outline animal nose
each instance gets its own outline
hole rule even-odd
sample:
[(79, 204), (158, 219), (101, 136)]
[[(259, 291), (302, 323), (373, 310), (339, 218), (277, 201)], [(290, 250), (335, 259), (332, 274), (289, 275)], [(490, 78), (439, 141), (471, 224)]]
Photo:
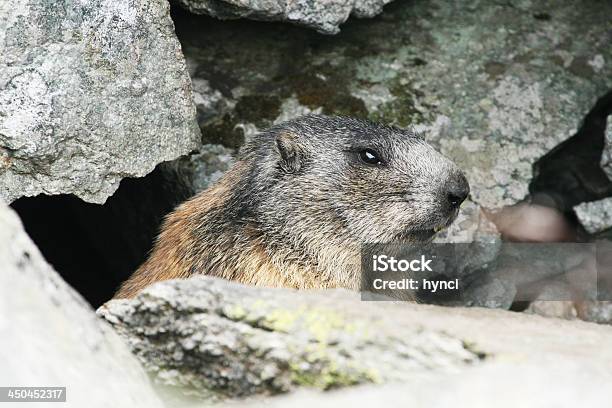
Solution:
[(452, 179), (447, 188), (447, 199), (450, 206), (454, 209), (458, 208), (461, 204), (466, 199), (469, 194), (470, 190), (469, 184), (463, 173)]

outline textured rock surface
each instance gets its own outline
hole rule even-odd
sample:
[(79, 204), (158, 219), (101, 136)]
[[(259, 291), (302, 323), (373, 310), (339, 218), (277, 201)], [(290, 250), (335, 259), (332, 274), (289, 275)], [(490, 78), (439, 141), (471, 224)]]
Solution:
[(343, 23), (352, 15), (359, 17), (372, 17), (380, 13), (384, 5), (393, 0), (331, 0), (319, 1), (297, 0), (178, 0), (179, 3), (193, 13), (206, 14), (222, 19), (247, 18), (264, 21), (285, 21), (313, 28), (322, 33), (333, 34), (339, 32), (339, 26)]
[(389, 407), (444, 408), (448, 407), (461, 408), (513, 408), (519, 406), (529, 408), (554, 407), (563, 408), (573, 408), (580, 406), (604, 408), (609, 406), (609, 399), (612, 395), (606, 387), (603, 379), (598, 377), (596, 371), (589, 369), (589, 373), (583, 377), (580, 373), (580, 366), (564, 363), (559, 364), (560, 372), (548, 368), (531, 366), (524, 363), (514, 367), (506, 363), (502, 362), (497, 364), (486, 365), (479, 369), (470, 370), (456, 374), (443, 375), (415, 380), (407, 383), (382, 386), (366, 386), (340, 390), (336, 392), (324, 394), (312, 392), (302, 392), (265, 400), (255, 400), (242, 406), (248, 408), (265, 406), (271, 408), (282, 408), (287, 407), (298, 408), (375, 407)]
[[(132, 300), (113, 300), (98, 310), (116, 329), (160, 384), (183, 387), (202, 396), (224, 397), (287, 391), (301, 385), (325, 389), (360, 383), (402, 381), (406, 390), (419, 389), (419, 400), (450, 400), (471, 388), (493, 390), (514, 396), (520, 384), (527, 384), (542, 397), (551, 398), (572, 379), (590, 390), (588, 397), (597, 402), (610, 395), (609, 387), (597, 387), (611, 380), (612, 352), (606, 348), (593, 348), (593, 344), (605, 344), (612, 340), (612, 327), (485, 309), (446, 308), (408, 303), (360, 302), (357, 294), (339, 290), (316, 292), (253, 288), (212, 278), (197, 277), (190, 280), (161, 282), (151, 287)], [(538, 398), (530, 397), (521, 405), (537, 407)], [(585, 396), (581, 393), (571, 393), (573, 404)], [(489, 402), (500, 396), (496, 392), (486, 392)], [(458, 399), (458, 406), (471, 406), (469, 400)], [(314, 393), (311, 398), (329, 398)], [(472, 392), (472, 399), (482, 394)]]
[(2, 365), (0, 372), (0, 383), (6, 386), (67, 386), (67, 401), (73, 406), (107, 407), (111, 396), (113, 406), (136, 406), (161, 407), (161, 403), (155, 395), (143, 370), (120, 339), (106, 323), (97, 318), (93, 311), (74, 290), (70, 288), (46, 262), (24, 231), (17, 215), (0, 202), (0, 358)]
[(604, 324), (612, 324), (612, 301), (586, 301), (582, 302), (560, 301), (535, 301), (524, 312), (537, 314), (543, 316), (554, 317), (573, 320), (578, 318), (586, 321)]
[(589, 233), (596, 233), (612, 227), (612, 197), (592, 202), (583, 203), (573, 208), (580, 222)]
[[(583, 203), (573, 208), (581, 223), (589, 233), (597, 233), (607, 229), (612, 228), (612, 198), (606, 198), (598, 201)], [(601, 165), (608, 178), (612, 181), (612, 118), (608, 116), (608, 121), (606, 129), (604, 149), (601, 160)]]
[(420, 123), (441, 131), (428, 132), (425, 136), (468, 172), (474, 204), (493, 209), (516, 203), (527, 195), (534, 161), (560, 142), (575, 133), (582, 119), (597, 99), (612, 86), (612, 50), (607, 17), (612, 11), (611, 3), (586, 3), (576, 7), (572, 1), (555, 2), (553, 7), (541, 2), (479, 2), (459, 6), (445, 1), (392, 2), (378, 19), (348, 22), (338, 36), (326, 37), (292, 27), (234, 22), (223, 24), (201, 17), (179, 16), (178, 33), (195, 80), (204, 80), (217, 96), (213, 109), (200, 109), (198, 122), (206, 135), (224, 130), (228, 139), (214, 141), (230, 146), (255, 129), (265, 128), (282, 116), (307, 110), (364, 117), (405, 126)]
[(375, 316), (364, 316), (358, 320), (329, 302), (318, 302), (319, 297), (299, 296), (293, 291), (277, 291), (253, 288), (207, 277), (183, 281), (175, 281), (153, 286), (134, 300), (114, 300), (99, 308), (98, 313), (109, 321), (128, 342), (137, 356), (161, 384), (188, 387), (204, 397), (242, 397), (259, 393), (275, 393), (288, 391), (298, 386), (308, 386), (327, 389), (356, 384), (400, 380), (435, 370), (454, 370), (479, 361), (479, 354), (464, 345), (462, 341), (438, 331), (415, 331), (397, 332), (390, 322), (377, 322)]
[(612, 118), (608, 118), (608, 120), (606, 128), (604, 149), (601, 161), (601, 165), (610, 180), (612, 180)]
[[(581, 318), (588, 321), (605, 324), (612, 324), (612, 301), (608, 300), (606, 301), (600, 301), (596, 302), (592, 301), (588, 302), (583, 302), (576, 305), (576, 307)], [(607, 299), (610, 299), (609, 295)]]
[(21, 196), (72, 193), (87, 201), (101, 203), (116, 190), (121, 178), (146, 175), (159, 163), (185, 154), (197, 146), (200, 135), (196, 125), (190, 82), (166, 1), (131, 0), (119, 2), (108, 0), (73, 1), (17, 0), (0, 4), (0, 156), (0, 199), (9, 202)]
[(221, 177), (231, 166), (234, 162), (235, 149), (228, 148), (221, 145), (215, 145), (207, 144), (200, 147), (197, 152), (180, 158), (174, 161), (162, 164), (161, 167), (162, 172), (168, 177), (172, 176), (178, 178), (175, 182), (177, 182), (189, 189), (192, 195), (207, 188)]

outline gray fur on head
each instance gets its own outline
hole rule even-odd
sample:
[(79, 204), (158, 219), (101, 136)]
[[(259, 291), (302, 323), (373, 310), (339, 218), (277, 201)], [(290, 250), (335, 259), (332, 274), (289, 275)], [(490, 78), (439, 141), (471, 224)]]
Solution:
[[(467, 186), (464, 175), (457, 166), (437, 151), (413, 131), (351, 118), (311, 115), (280, 124), (254, 137), (243, 149), (241, 159), (251, 163), (253, 177), (245, 187), (247, 195), (239, 194), (240, 206), (245, 207), (265, 230), (264, 234), (278, 242), (286, 241), (290, 245), (300, 246), (323, 240), (331, 244), (403, 241), (421, 241), (430, 237), (434, 229), (446, 226), (454, 220), (458, 209), (449, 207), (446, 198), (449, 185), (458, 183)], [(384, 162), (380, 165), (367, 165), (360, 158), (360, 153), (367, 149), (376, 152)]]

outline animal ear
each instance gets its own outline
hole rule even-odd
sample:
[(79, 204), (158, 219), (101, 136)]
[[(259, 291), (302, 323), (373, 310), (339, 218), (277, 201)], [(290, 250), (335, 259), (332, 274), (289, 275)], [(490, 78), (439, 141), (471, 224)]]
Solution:
[(299, 171), (302, 166), (304, 157), (302, 146), (299, 144), (298, 140), (299, 136), (292, 132), (284, 130), (278, 134), (276, 140), (276, 145), (280, 155), (280, 166), (285, 172), (295, 173)]

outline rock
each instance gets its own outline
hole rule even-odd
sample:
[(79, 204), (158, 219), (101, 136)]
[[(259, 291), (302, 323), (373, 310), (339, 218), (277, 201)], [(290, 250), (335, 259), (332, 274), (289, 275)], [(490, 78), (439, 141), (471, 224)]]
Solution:
[[(506, 363), (485, 365), (481, 369), (452, 374), (421, 378), (416, 378), (407, 383), (393, 384), (382, 386), (364, 386), (345, 389), (327, 393), (304, 391), (264, 400), (267, 408), (281, 408), (289, 406), (293, 408), (334, 408), (340, 406), (356, 407), (389, 406), (474, 408), (513, 408), (517, 406), (532, 408), (546, 407), (573, 408), (581, 404), (585, 406), (603, 408), (609, 405), (610, 392), (599, 381), (595, 372), (591, 371), (585, 378), (580, 375), (580, 368), (572, 364), (560, 364), (568, 370), (554, 371), (545, 368), (522, 365), (514, 367)], [(247, 408), (263, 406), (261, 400), (255, 399), (240, 406)], [(221, 407), (234, 407), (231, 402)], [(551, 381), (546, 383), (546, 379), (550, 376)]]
[(573, 320), (578, 318), (587, 321), (602, 324), (612, 324), (612, 301), (579, 301), (575, 302), (567, 300), (561, 300), (557, 301), (536, 301), (531, 303), (524, 312), (536, 314), (543, 316)]
[(201, 146), (198, 151), (190, 155), (182, 157), (177, 160), (160, 165), (164, 174), (171, 177), (175, 182), (187, 187), (192, 195), (206, 189), (213, 183), (217, 181), (231, 166), (234, 162), (235, 150), (219, 145), (206, 144)]
[[(358, 384), (401, 383), (395, 390), (405, 390), (407, 398), (431, 401), (454, 400), (454, 406), (490, 406), (470, 403), (480, 392), (468, 394), (467, 389), (482, 389), (489, 403), (504, 395), (514, 395), (523, 383), (547, 400), (563, 390), (570, 380), (585, 384), (591, 401), (603, 401), (611, 395), (608, 387), (591, 388), (592, 384), (605, 384), (611, 380), (612, 352), (606, 348), (593, 349), (592, 344), (605, 344), (612, 340), (612, 327), (495, 310), (475, 308), (448, 308), (404, 302), (362, 302), (357, 293), (342, 290), (302, 291), (250, 287), (210, 277), (196, 277), (191, 279), (156, 283), (131, 300), (112, 300), (98, 310), (98, 314), (108, 320), (126, 341), (157, 382), (203, 398), (224, 398), (285, 392), (301, 387), (327, 390)], [(389, 387), (372, 386), (336, 394), (310, 392), (313, 399), (321, 401), (343, 401), (343, 395), (357, 396), (364, 392), (382, 396)], [(585, 397), (583, 393), (572, 393), (569, 401), (563, 400), (564, 406), (570, 406)], [(523, 399), (521, 406), (538, 406), (539, 398)], [(452, 398), (457, 393), (465, 394), (465, 399)], [(417, 398), (409, 390), (417, 390)]]
[[(463, 284), (470, 282), (469, 287), (465, 288), (460, 301), (450, 302), (454, 304), (510, 309), (517, 291), (512, 282), (488, 276), (490, 271), (486, 266), (492, 264), (498, 256), (502, 245), (501, 235), (497, 228), (480, 206), (468, 199), (462, 205), (458, 217), (450, 227), (437, 235), (433, 242), (439, 244), (460, 244), (454, 247), (461, 255), (456, 257), (459, 262), (453, 265), (459, 273), (453, 276), (459, 278)], [(483, 267), (487, 271), (483, 277)]]
[(574, 207), (584, 202), (595, 201), (612, 196), (612, 182), (607, 175), (601, 164), (604, 159), (607, 117), (612, 114), (612, 89), (599, 98), (583, 119), (581, 125), (576, 134), (557, 145), (549, 152), (537, 160), (532, 167), (534, 176), (529, 187), (532, 203), (547, 205), (558, 209), (563, 212), (569, 212)]
[(571, 320), (577, 319), (578, 315), (575, 303), (571, 301), (565, 300), (552, 301), (548, 300), (540, 300), (530, 303), (524, 313), (530, 313), (553, 318), (553, 317)]
[[(612, 324), (612, 301), (608, 300), (604, 301), (590, 301), (578, 302), (576, 305), (577, 312), (581, 319), (588, 321), (604, 324)], [(610, 300), (610, 297), (606, 298)]]
[(330, 0), (323, 2), (298, 0), (177, 0), (181, 5), (193, 13), (200, 14), (206, 14), (221, 19), (229, 19), (246, 18), (263, 21), (285, 21), (315, 29), (323, 34), (335, 34), (340, 31), (339, 26), (343, 23), (352, 15), (359, 17), (372, 17), (382, 12), (383, 6), (393, 0)]
[(537, 301), (530, 304), (526, 311), (528, 313), (533, 313), (543, 316), (560, 318), (573, 320), (579, 318), (586, 321), (602, 324), (612, 324), (612, 301), (583, 301), (575, 302), (563, 300), (561, 301)]
[(528, 195), (534, 162), (562, 141), (575, 134), (582, 120), (598, 98), (609, 88), (612, 75), (612, 50), (609, 45), (606, 16), (612, 13), (612, 4), (582, 5), (578, 7), (571, 1), (557, 2), (554, 11), (544, 10), (539, 2), (527, 2), (519, 7), (503, 3), (489, 3), (455, 8), (445, 1), (419, 1), (391, 3), (389, 12), (376, 19), (347, 23), (336, 37), (324, 37), (291, 27), (239, 25), (230, 26), (184, 13), (177, 15), (177, 32), (195, 79), (206, 80), (225, 102), (218, 104), (200, 124), (205, 134), (222, 126), (244, 135), (242, 129), (266, 128), (281, 115), (280, 109), (290, 100), (313, 111), (362, 117), (402, 126), (425, 125), (426, 137), (468, 172), (474, 204), (492, 210), (517, 203)]
[(17, 215), (5, 205), (0, 202), (0, 356), (3, 366), (0, 372), (0, 383), (6, 386), (65, 386), (70, 406), (106, 407), (112, 398), (112, 405), (162, 407), (142, 369), (121, 340), (105, 322), (98, 319), (93, 311), (77, 293), (64, 282), (45, 260), (24, 231)]
[(0, 168), (0, 199), (10, 202), (22, 196), (65, 194), (74, 194), (89, 202), (102, 203), (116, 190), (122, 178), (143, 176), (153, 170), (155, 165), (187, 153), (199, 145), (200, 133), (196, 125), (190, 82), (166, 1), (131, 0), (123, 2), (109, 0), (65, 1), (18, 0), (0, 9)]
[[(593, 234), (601, 232), (612, 227), (612, 198), (608, 197), (597, 201), (582, 203), (573, 208), (580, 222), (589, 233)], [(605, 131), (605, 138), (604, 145), (600, 165), (608, 179), (612, 182), (612, 126), (610, 123), (612, 120), (608, 119)]]
[(580, 222), (587, 232), (594, 234), (612, 227), (612, 197), (596, 201), (583, 203), (574, 207), (574, 210)]
[[(203, 398), (227, 398), (289, 391), (299, 386), (307, 386), (328, 389), (356, 384), (406, 379), (421, 372), (454, 370), (461, 366), (478, 363), (478, 353), (465, 346), (462, 342), (439, 331), (394, 333), (391, 325), (380, 324), (368, 316), (356, 321), (328, 302), (318, 303), (320, 297), (312, 298), (306, 294), (296, 297), (295, 291), (259, 289), (208, 277), (197, 277), (190, 280), (165, 282), (150, 288), (133, 300), (112, 300), (99, 309), (98, 313), (111, 322), (160, 384), (186, 387)], [(339, 291), (339, 302), (348, 292)]]
[(524, 312), (547, 317), (555, 317), (570, 320), (578, 319), (577, 302), (572, 301), (572, 287), (566, 283), (558, 282), (551, 284), (549, 283), (535, 300), (528, 305)]
[[(583, 275), (567, 276), (567, 280), (556, 288), (550, 284), (538, 298), (547, 300), (538, 300), (530, 304), (526, 311), (546, 316), (557, 317), (568, 319), (579, 318), (583, 320), (604, 324), (612, 324), (612, 240), (597, 240), (596, 244), (596, 257), (595, 274), (590, 277)], [(583, 287), (588, 286), (589, 281), (595, 283), (595, 296), (581, 296), (576, 289), (581, 285)], [(552, 291), (556, 289), (556, 293)]]
[(612, 119), (608, 119), (606, 128), (605, 133), (605, 139), (603, 152), (601, 160), (601, 165), (608, 178), (612, 181)]

